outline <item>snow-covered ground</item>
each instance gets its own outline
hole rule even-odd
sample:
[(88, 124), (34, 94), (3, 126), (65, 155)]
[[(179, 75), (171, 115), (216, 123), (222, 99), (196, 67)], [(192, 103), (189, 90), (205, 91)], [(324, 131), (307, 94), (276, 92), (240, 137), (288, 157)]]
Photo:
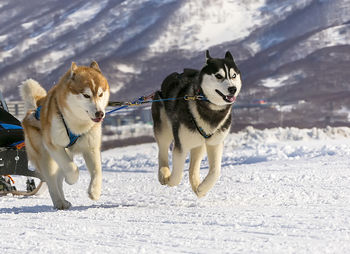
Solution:
[[(25, 198), (8, 196), (0, 198), (1, 250), (5, 253), (350, 253), (350, 128), (337, 128), (302, 130), (291, 128), (259, 131), (252, 128), (248, 128), (243, 131), (229, 136), (225, 143), (221, 178), (207, 196), (198, 200), (189, 187), (187, 169), (180, 186), (172, 188), (161, 186), (157, 180), (157, 147), (155, 143), (111, 150), (103, 153), (103, 195), (97, 203), (89, 200), (86, 193), (89, 177), (81, 158), (76, 159), (81, 169), (80, 179), (76, 185), (70, 186), (65, 185), (66, 198), (74, 205), (69, 211), (54, 211), (47, 191), (40, 196)], [(208, 172), (208, 163), (205, 159), (202, 164), (202, 177)]]

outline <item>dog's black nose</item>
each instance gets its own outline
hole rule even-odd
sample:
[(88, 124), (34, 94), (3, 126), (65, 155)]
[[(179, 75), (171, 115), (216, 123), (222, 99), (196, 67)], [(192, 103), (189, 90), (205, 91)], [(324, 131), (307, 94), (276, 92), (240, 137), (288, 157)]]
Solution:
[(237, 90), (238, 89), (234, 86), (232, 87), (228, 87), (228, 92), (229, 90), (230, 94), (235, 94)]
[(103, 118), (104, 114), (102, 111), (97, 111), (95, 114), (96, 118)]

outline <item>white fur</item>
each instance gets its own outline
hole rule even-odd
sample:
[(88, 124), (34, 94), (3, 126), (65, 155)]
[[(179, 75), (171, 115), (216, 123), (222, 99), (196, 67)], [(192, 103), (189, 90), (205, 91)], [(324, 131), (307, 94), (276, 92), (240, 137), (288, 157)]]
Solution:
[[(100, 149), (101, 143), (101, 122), (97, 123), (91, 120), (95, 117), (96, 110), (105, 110), (109, 96), (109, 92), (107, 89), (102, 97), (89, 99), (85, 98), (80, 94), (76, 95), (71, 93), (65, 98), (66, 104), (59, 105), (69, 105), (69, 107), (61, 107), (60, 110), (69, 129), (76, 134), (83, 134), (73, 146), (69, 148), (65, 148), (70, 142), (64, 125), (61, 116), (57, 113), (57, 109), (50, 107), (50, 99), (46, 100), (44, 105), (48, 116), (46, 122), (41, 118), (41, 123), (40, 130), (31, 128), (39, 122), (34, 120), (32, 115), (28, 114), (22, 123), (24, 127), (28, 157), (34, 164), (47, 182), (51, 198), (56, 209), (67, 209), (72, 205), (65, 199), (62, 186), (64, 178), (68, 184), (72, 184), (76, 183), (79, 177), (79, 171), (77, 166), (73, 160), (73, 155), (78, 153), (83, 155), (86, 164), (91, 177), (88, 193), (91, 199), (96, 200), (100, 197), (102, 180), (101, 155)], [(29, 109), (36, 108), (36, 98), (40, 95), (46, 95), (46, 91), (34, 80), (28, 80), (23, 83), (21, 90), (22, 97)], [(76, 70), (73, 65), (72, 70)]]
[(234, 69), (231, 69), (231, 77), (234, 75), (232, 74), (236, 74), (236, 77), (229, 80), (229, 86), (234, 86), (237, 88), (237, 92), (236, 90), (235, 96), (236, 96), (240, 93), (242, 85), (241, 79), (241, 75), (232, 71)]
[[(229, 116), (231, 112), (231, 109), (224, 119), (214, 127), (211, 126), (208, 122), (201, 119), (200, 115), (199, 115), (196, 103), (190, 101), (189, 104), (189, 108), (192, 115), (198, 126), (201, 126), (205, 132), (205, 133), (210, 134), (215, 133), (218, 129), (222, 128), (221, 127), (225, 122)], [(209, 106), (214, 110), (220, 110), (224, 109), (224, 106), (219, 106), (212, 104)]]
[[(205, 139), (199, 132), (190, 130), (184, 125), (180, 125), (178, 133), (181, 146), (181, 150), (175, 146), (172, 154), (173, 168), (171, 172), (168, 163), (168, 150), (173, 138), (171, 122), (165, 112), (164, 108), (160, 108), (161, 127), (155, 131), (155, 137), (159, 147), (159, 166), (158, 177), (161, 184), (171, 186), (176, 186), (181, 182), (185, 162), (187, 154), (190, 153), (190, 160), (189, 179), (193, 190), (199, 198), (205, 196), (207, 192), (211, 189), (220, 176), (222, 154), (223, 150), (223, 142), (230, 130), (220, 131), (221, 128), (231, 114), (231, 108), (228, 112), (225, 118), (218, 122), (215, 127), (203, 119), (201, 117), (198, 111), (196, 102), (189, 101), (189, 109), (197, 125), (201, 127), (207, 135), (212, 135), (209, 139)], [(218, 72), (210, 75), (204, 73), (201, 87), (204, 94), (210, 102), (209, 107), (213, 112), (223, 110), (232, 103), (224, 99), (216, 90), (220, 91), (225, 96), (237, 96), (242, 88), (240, 74), (235, 72), (233, 68), (228, 68), (225, 64), (225, 69), (219, 69)], [(205, 152), (207, 151), (209, 166), (209, 172), (202, 182), (200, 182), (200, 164)], [(232, 87), (236, 87), (236, 91), (234, 95), (228, 89)], [(223, 78), (216, 78), (219, 73)]]
[[(173, 167), (172, 171), (170, 171), (168, 163), (168, 150), (170, 145), (173, 140), (172, 131), (170, 121), (167, 117), (164, 109), (161, 109), (161, 117), (162, 121), (161, 132), (156, 132), (155, 135), (156, 140), (159, 147), (159, 166), (158, 177), (161, 184), (166, 184), (169, 186), (176, 186), (182, 181), (184, 166), (187, 154), (190, 153), (190, 159), (189, 178), (192, 189), (199, 198), (205, 196), (207, 192), (211, 189), (218, 179), (220, 175), (223, 142), (229, 131), (221, 132), (211, 128), (200, 118), (195, 106), (195, 102), (189, 102), (191, 111), (197, 118), (196, 120), (208, 129), (216, 133), (208, 140), (204, 139), (198, 132), (193, 132), (189, 130), (182, 124), (179, 129), (179, 134), (181, 146), (181, 150), (174, 148), (172, 155)], [(207, 150), (209, 165), (209, 173), (201, 183), (200, 176), (199, 172), (200, 168), (200, 164), (204, 155), (206, 149)], [(224, 122), (219, 123), (220, 128)], [(230, 111), (227, 116), (228, 118)]]
[[(214, 90), (219, 90), (222, 94), (227, 95), (229, 94), (228, 88), (233, 86), (237, 88), (235, 95), (236, 96), (238, 95), (241, 89), (242, 84), (240, 74), (236, 73), (233, 68), (229, 69), (225, 64), (225, 70), (221, 69), (216, 73), (211, 75), (204, 74), (203, 77), (202, 88), (204, 93), (209, 100), (211, 102), (216, 105), (222, 106), (230, 104), (222, 99), (222, 97)], [(222, 80), (218, 80), (215, 76), (217, 73), (224, 77), (226, 76), (225, 73), (227, 73), (228, 77)], [(235, 78), (232, 78), (233, 74), (237, 74)]]
[[(98, 99), (96, 100), (97, 110), (102, 111), (104, 114), (105, 116), (105, 107), (106, 106), (103, 106), (108, 104), (109, 97), (106, 92), (102, 92), (104, 91), (100, 88), (98, 90)], [(102, 97), (99, 96), (102, 94)]]
[(47, 93), (45, 89), (41, 87), (41, 85), (36, 81), (32, 79), (27, 79), (29, 80), (24, 81), (20, 87), (20, 93), (22, 98), (25, 98), (24, 103), (25, 101), (25, 111), (27, 112), (31, 110), (35, 110), (37, 108), (36, 101), (37, 103), (36, 97), (45, 97)]
[(66, 99), (69, 107), (62, 109), (65, 119), (66, 117), (69, 124), (69, 128), (73, 131), (72, 132), (76, 134), (80, 134), (86, 132), (94, 124), (91, 119), (95, 118), (96, 109), (96, 105), (91, 98), (86, 98), (81, 94), (68, 94)]
[[(95, 118), (95, 112), (102, 111), (105, 115), (105, 105), (107, 105), (109, 98), (109, 93), (105, 92), (100, 88), (98, 89), (97, 98), (95, 99), (93, 98), (93, 94), (90, 88), (85, 88), (82, 94), (69, 94), (67, 100), (72, 107), (66, 109), (70, 111), (65, 113), (68, 115), (73, 115), (77, 118), (82, 120), (93, 119)], [(86, 94), (90, 96), (90, 98), (86, 98), (82, 95)], [(102, 94), (102, 98), (98, 96)], [(74, 107), (74, 111), (72, 110)]]

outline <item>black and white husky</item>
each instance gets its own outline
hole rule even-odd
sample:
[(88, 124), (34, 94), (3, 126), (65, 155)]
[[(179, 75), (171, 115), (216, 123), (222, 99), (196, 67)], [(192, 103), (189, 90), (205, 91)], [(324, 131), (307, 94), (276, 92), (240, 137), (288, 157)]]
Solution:
[[(203, 197), (213, 186), (219, 177), (223, 150), (223, 142), (229, 131), (231, 123), (231, 107), (240, 91), (242, 86), (240, 73), (230, 52), (226, 52), (225, 58), (221, 59), (213, 58), (209, 55), (209, 51), (206, 51), (206, 65), (200, 70), (185, 69), (183, 73), (171, 73), (162, 83), (161, 90), (156, 92), (154, 100), (161, 100), (152, 104), (152, 114), (154, 125), (154, 133), (159, 149), (159, 166), (158, 177), (161, 185), (175, 186), (180, 183), (187, 154), (190, 152), (190, 160), (189, 177), (192, 188), (198, 197)], [(200, 183), (199, 167), (206, 149), (210, 167), (209, 172), (205, 179)], [(172, 156), (173, 168), (172, 173), (169, 168), (168, 151), (172, 142), (174, 142)], [(195, 100), (185, 100), (184, 98), (191, 99)]]

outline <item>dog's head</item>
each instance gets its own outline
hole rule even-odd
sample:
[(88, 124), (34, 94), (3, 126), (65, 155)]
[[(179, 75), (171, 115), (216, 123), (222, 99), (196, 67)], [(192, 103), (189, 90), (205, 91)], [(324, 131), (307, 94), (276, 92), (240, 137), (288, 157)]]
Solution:
[(66, 101), (71, 112), (73, 111), (80, 119), (86, 120), (90, 119), (95, 122), (101, 122), (105, 116), (105, 109), (108, 103), (110, 93), (108, 83), (101, 71), (96, 61), (93, 61), (89, 67), (85, 66), (78, 66), (73, 62), (70, 70), (67, 74), (67, 81), (69, 93)]
[(233, 57), (229, 51), (227, 51), (224, 59), (213, 58), (209, 55), (209, 51), (207, 49), (206, 54), (206, 65), (202, 69), (200, 73), (200, 87), (203, 91), (204, 95), (211, 103), (222, 106), (232, 104), (235, 102), (236, 98), (240, 91), (242, 85), (240, 72), (234, 61)]

